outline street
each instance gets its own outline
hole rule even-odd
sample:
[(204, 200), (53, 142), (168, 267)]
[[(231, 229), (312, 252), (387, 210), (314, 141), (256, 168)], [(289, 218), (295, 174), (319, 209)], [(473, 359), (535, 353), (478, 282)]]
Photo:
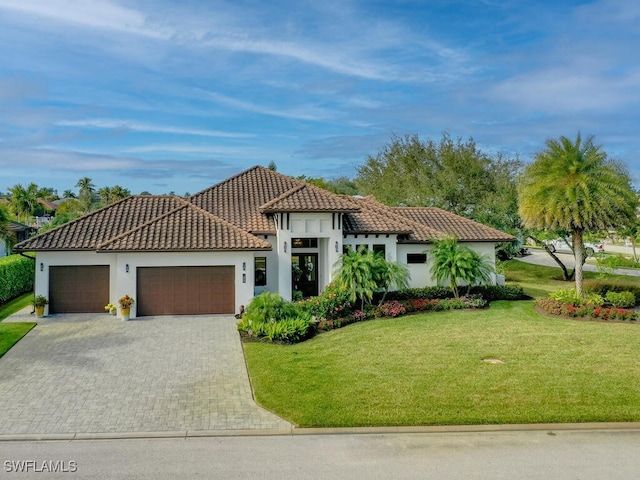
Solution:
[[(9, 441), (0, 443), (1, 478), (34, 479), (38, 478), (153, 479), (199, 478), (218, 479), (347, 479), (351, 480), (396, 479), (547, 479), (613, 480), (637, 478), (640, 471), (640, 429), (583, 431), (549, 430), (460, 433), (425, 433), (247, 436), (196, 438), (178, 438), (48, 441), (35, 442)], [(42, 474), (43, 470), (56, 466), (68, 472)], [(23, 471), (15, 472), (20, 465)]]
[[(530, 249), (530, 255), (515, 258), (515, 260), (521, 261), (527, 263), (559, 268), (558, 265), (550, 255), (543, 250), (535, 249)], [(570, 253), (556, 253), (556, 255), (565, 265), (569, 269), (574, 269), (574, 256)], [(621, 275), (640, 277), (640, 269), (627, 269), (621, 268), (615, 270), (613, 273)], [(597, 272), (598, 270), (596, 266), (587, 263), (583, 266), (585, 271)], [(621, 249), (625, 247), (617, 247)]]

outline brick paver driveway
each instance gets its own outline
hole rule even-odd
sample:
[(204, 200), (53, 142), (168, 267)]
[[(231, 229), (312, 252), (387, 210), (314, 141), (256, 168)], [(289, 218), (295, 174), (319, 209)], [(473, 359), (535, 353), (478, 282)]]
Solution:
[[(254, 402), (234, 319), (230, 316), (147, 317), (127, 322), (108, 315), (55, 315), (42, 321), (4, 356), (0, 360), (0, 435), (21, 434), (171, 432), (254, 429), (291, 429), (290, 424), (260, 407)], [(32, 321), (33, 317), (17, 315), (4, 321)]]

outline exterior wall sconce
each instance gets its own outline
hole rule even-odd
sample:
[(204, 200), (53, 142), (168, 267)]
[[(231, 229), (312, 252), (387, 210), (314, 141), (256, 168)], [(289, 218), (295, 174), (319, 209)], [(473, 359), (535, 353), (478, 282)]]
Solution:
[(126, 264), (125, 269), (126, 273), (129, 273), (129, 264)]
[(242, 282), (245, 283), (246, 283), (246, 275), (244, 272), (242, 275)]
[(335, 243), (335, 252), (338, 253), (339, 251), (339, 244), (337, 240)]
[(245, 271), (246, 271), (246, 262), (243, 262), (242, 265), (242, 270)]
[(44, 265), (41, 261), (40, 266), (40, 271), (42, 272), (44, 269)]
[(285, 240), (284, 245), (284, 251), (286, 254), (287, 250), (287, 243)]

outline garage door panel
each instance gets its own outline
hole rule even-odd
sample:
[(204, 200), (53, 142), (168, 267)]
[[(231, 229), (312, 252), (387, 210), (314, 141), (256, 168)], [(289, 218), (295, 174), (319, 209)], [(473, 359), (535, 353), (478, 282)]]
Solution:
[(50, 266), (49, 271), (49, 313), (99, 313), (104, 312), (104, 307), (109, 301), (109, 265), (82, 265), (80, 266)]
[(235, 268), (231, 266), (201, 266), (197, 267), (138, 267), (137, 272), (137, 312), (138, 316), (155, 315), (168, 315), (211, 314), (234, 313), (235, 305)]

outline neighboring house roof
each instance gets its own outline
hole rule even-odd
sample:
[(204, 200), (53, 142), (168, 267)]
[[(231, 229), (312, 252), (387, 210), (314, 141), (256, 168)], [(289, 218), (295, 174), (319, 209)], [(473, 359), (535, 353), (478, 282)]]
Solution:
[(50, 201), (42, 198), (38, 198), (37, 201), (47, 210), (57, 210), (58, 206), (58, 204), (54, 201)]
[(510, 241), (514, 238), (504, 233), (437, 208), (393, 208), (382, 204), (371, 197), (358, 198), (338, 195), (257, 165), (186, 199), (173, 196), (132, 196), (24, 241), (16, 246), (15, 251), (39, 250), (44, 251), (95, 251), (104, 252), (254, 250), (271, 249), (271, 245), (254, 235), (274, 235), (276, 230), (273, 214), (281, 212), (334, 212), (343, 214), (343, 233), (348, 234), (397, 234), (400, 243), (423, 243), (453, 235), (462, 241)]

